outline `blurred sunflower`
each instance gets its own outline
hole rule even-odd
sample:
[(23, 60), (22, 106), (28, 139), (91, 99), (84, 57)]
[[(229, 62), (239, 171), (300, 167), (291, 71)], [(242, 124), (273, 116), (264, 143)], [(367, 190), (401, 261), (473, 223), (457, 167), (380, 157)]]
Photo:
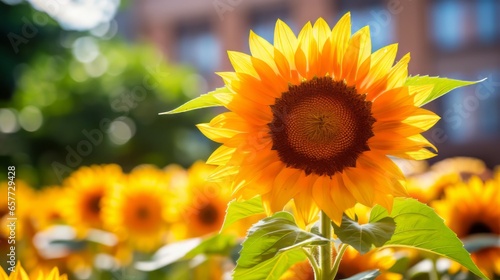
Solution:
[(404, 85), (407, 78), (407, 66), (411, 56), (406, 55), (392, 67), (397, 51), (397, 44), (382, 48), (372, 54), (369, 28), (365, 27), (351, 36), (351, 20), (348, 12), (332, 30), (322, 18), (313, 25), (306, 23), (297, 38), (287, 24), (277, 20), (273, 45), (251, 31), (249, 40), (251, 55), (229, 51), (229, 58), (236, 72), (219, 73), (225, 84), (225, 97), (217, 100), (231, 111), (216, 116), (210, 123), (197, 125), (208, 138), (223, 144), (211, 156), (206, 163), (220, 165), (212, 179), (233, 182), (234, 197), (248, 199), (261, 194), (267, 212), (280, 211), (291, 198), (307, 224), (314, 219), (318, 207), (338, 224), (344, 211), (359, 202), (368, 206), (379, 204), (390, 210), (394, 196), (407, 196), (403, 183), (404, 175), (388, 156), (421, 160), (435, 156), (428, 148), (436, 148), (421, 135), (438, 121), (439, 117), (433, 113), (419, 107), (432, 90), (432, 86), (409, 87)]
[(452, 172), (450, 173), (442, 173), (434, 171), (430, 171), (422, 174), (419, 174), (407, 178), (406, 184), (407, 190), (410, 196), (417, 199), (423, 203), (429, 203), (432, 201), (443, 197), (445, 191), (448, 187), (453, 186), (462, 181), (460, 174)]
[(8, 276), (3, 270), (0, 270), (0, 280), (57, 280), (67, 280), (68, 278), (66, 274), (60, 275), (57, 267), (55, 267), (48, 273), (44, 273), (41, 271), (37, 271), (29, 276), (18, 261), (15, 271)]
[(63, 189), (58, 186), (50, 186), (46, 187), (37, 193), (35, 202), (37, 211), (33, 211), (32, 216), (37, 230), (42, 230), (47, 228), (53, 225), (63, 222), (63, 215), (62, 213), (64, 196)]
[(432, 165), (429, 171), (424, 173), (412, 175), (407, 178), (407, 189), (410, 196), (415, 198), (424, 203), (428, 203), (432, 201), (443, 197), (446, 188), (453, 186), (463, 181), (467, 181), (472, 176), (479, 176), (484, 180), (489, 178), (492, 176), (489, 171), (484, 162), (476, 158), (464, 157), (453, 157), (438, 162)]
[(146, 253), (158, 248), (165, 240), (169, 223), (176, 219), (175, 208), (173, 204), (176, 201), (170, 189), (169, 181), (166, 173), (155, 167), (147, 165), (143, 165), (136, 168), (129, 174), (123, 184), (115, 186), (111, 194), (103, 199), (103, 216), (105, 227), (119, 236), (133, 248)]
[[(379, 280), (398, 280), (403, 279), (401, 274), (393, 273), (388, 271), (396, 262), (393, 251), (391, 250), (371, 251), (363, 255), (362, 255), (351, 247), (348, 247), (344, 254), (340, 264), (339, 271), (334, 279), (344, 279), (369, 270), (379, 269), (381, 273), (377, 278)], [(281, 278), (281, 280), (314, 280), (314, 273), (312, 268), (308, 261), (303, 261), (292, 266)]]
[[(459, 238), (466, 238), (478, 234), (491, 234), (500, 236), (500, 204), (500, 183), (494, 180), (491, 180), (484, 183), (480, 178), (475, 176), (470, 179), (468, 183), (460, 183), (445, 190), (445, 197), (441, 200), (435, 201), (431, 204), (439, 215), (444, 219), (446, 224), (456, 233)], [(472, 253), (472, 258), (481, 270), (493, 280), (493, 274), (500, 278), (500, 248), (488, 248)]]
[[(31, 212), (32, 212), (30, 207), (34, 201), (35, 196), (31, 187), (24, 181), (20, 179), (15, 179), (15, 189), (10, 188), (7, 181), (0, 182), (0, 191), (2, 194), (0, 197), (0, 250), (5, 246), (8, 248), (9, 243), (5, 241), (10, 236), (10, 230), (8, 226), (9, 222), (13, 222), (8, 218), (16, 218), (15, 222), (16, 224), (16, 240), (24, 239), (26, 233), (26, 229), (30, 227), (29, 223), (31, 223), (30, 216)], [(8, 195), (8, 191), (15, 194)], [(16, 199), (14, 200), (9, 200), (9, 197)]]
[(102, 204), (102, 199), (112, 188), (123, 180), (123, 175), (121, 167), (115, 164), (109, 164), (107, 165), (95, 165), (88, 167), (82, 167), (71, 174), (63, 183), (66, 192), (64, 202), (63, 215), (66, 221), (77, 229), (79, 235), (83, 235), (88, 228), (102, 228), (101, 210)]
[(468, 157), (451, 157), (437, 162), (431, 166), (431, 170), (441, 174), (448, 174), (453, 173), (461, 175), (462, 180), (467, 181), (470, 177), (475, 175), (480, 177), (484, 180), (490, 178), (491, 174), (486, 165), (482, 160), (476, 158)]
[[(231, 189), (222, 187), (217, 183), (207, 181), (207, 178), (213, 173), (215, 166), (208, 165), (198, 160), (188, 169), (188, 183), (186, 188), (187, 196), (186, 202), (182, 208), (182, 212), (183, 220), (175, 225), (174, 231), (177, 238), (188, 238), (201, 236), (219, 231), (224, 221), (226, 208), (231, 199)], [(244, 236), (252, 223), (257, 221), (257, 219), (244, 219), (233, 226), (228, 230), (240, 236)]]

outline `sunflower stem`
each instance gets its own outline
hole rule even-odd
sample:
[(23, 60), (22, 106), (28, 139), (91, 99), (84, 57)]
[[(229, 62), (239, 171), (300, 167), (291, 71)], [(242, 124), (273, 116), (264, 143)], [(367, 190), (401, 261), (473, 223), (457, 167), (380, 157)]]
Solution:
[(313, 254), (307, 249), (302, 247), (302, 248), (306, 255), (313, 269), (314, 273), (314, 275), (320, 275), (321, 272), (317, 262)]
[[(320, 267), (320, 271), (318, 279), (323, 280), (331, 280), (332, 278), (330, 277), (332, 270), (332, 258), (333, 260), (331, 242), (329, 242), (321, 246), (320, 251), (319, 259)], [(321, 211), (320, 218), (320, 231), (322, 236), (330, 240), (332, 236), (331, 220), (324, 211)]]
[(348, 246), (347, 244), (342, 243), (339, 249), (334, 262), (333, 267), (331, 274), (331, 278), (329, 279), (335, 279), (336, 276), (340, 266), (340, 263), (345, 252)]

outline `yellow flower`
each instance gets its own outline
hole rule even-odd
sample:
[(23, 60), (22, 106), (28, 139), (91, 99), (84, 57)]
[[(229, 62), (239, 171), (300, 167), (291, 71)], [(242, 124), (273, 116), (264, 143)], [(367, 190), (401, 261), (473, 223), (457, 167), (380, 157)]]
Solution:
[[(174, 230), (176, 237), (181, 239), (201, 236), (219, 231), (224, 221), (225, 214), (228, 203), (232, 200), (230, 188), (225, 187), (213, 182), (207, 181), (207, 179), (213, 172), (216, 167), (197, 161), (188, 170), (187, 184), (184, 190), (179, 190), (187, 193), (186, 201), (181, 211), (182, 219), (175, 225)], [(239, 236), (244, 236), (252, 223), (257, 221), (257, 217), (242, 220), (229, 228), (227, 232), (232, 232)], [(260, 215), (258, 218), (264, 218)]]
[(34, 196), (33, 191), (29, 185), (24, 181), (16, 178), (14, 185), (10, 186), (7, 181), (0, 182), (0, 230), (0, 250), (4, 247), (9, 248), (8, 238), (13, 234), (11, 229), (8, 225), (15, 222), (15, 230), (16, 232), (15, 237), (17, 241), (24, 239), (27, 230), (25, 229), (30, 227), (30, 215), (32, 211), (30, 207), (34, 201)]
[(434, 171), (430, 171), (425, 173), (412, 176), (407, 179), (406, 185), (408, 192), (410, 196), (417, 199), (423, 203), (429, 203), (434, 200), (441, 198), (447, 188), (456, 184), (462, 181), (460, 174), (456, 173), (441, 173)]
[(51, 187), (46, 187), (37, 193), (35, 202), (37, 211), (33, 211), (32, 215), (34, 220), (35, 226), (37, 230), (42, 230), (53, 225), (63, 222), (63, 215), (62, 210), (64, 206), (63, 200), (65, 199), (64, 192), (62, 188), (58, 186), (49, 186)]
[(433, 113), (419, 107), (432, 90), (432, 86), (405, 86), (410, 55), (406, 55), (393, 66), (397, 51), (397, 44), (382, 48), (372, 54), (369, 27), (363, 28), (351, 36), (350, 14), (346, 14), (332, 30), (322, 18), (313, 25), (307, 23), (297, 37), (285, 23), (277, 21), (273, 46), (251, 31), (249, 40), (251, 55), (229, 51), (229, 58), (236, 72), (218, 73), (224, 81), (226, 94), (218, 100), (231, 111), (216, 116), (210, 123), (197, 126), (209, 138), (222, 144), (211, 156), (206, 163), (220, 165), (212, 179), (234, 182), (234, 197), (246, 199), (261, 195), (268, 212), (281, 211), (288, 201), (294, 200), (301, 219), (308, 223), (314, 219), (319, 208), (338, 224), (344, 211), (359, 202), (367, 206), (379, 204), (390, 210), (394, 196), (407, 196), (403, 185), (404, 175), (388, 156), (420, 160), (435, 156), (428, 148), (436, 148), (421, 135), (440, 119)]
[(165, 242), (167, 231), (169, 224), (176, 216), (171, 212), (176, 208), (171, 205), (175, 200), (170, 189), (170, 184), (168, 175), (160, 169), (147, 165), (136, 167), (130, 174), (122, 185), (117, 185), (110, 194), (103, 201), (103, 216), (105, 227), (118, 235), (121, 239), (126, 241), (134, 248), (140, 251), (149, 252), (156, 249)]
[[(459, 238), (465, 238), (477, 234), (489, 234), (500, 235), (500, 203), (500, 182), (491, 180), (484, 183), (479, 177), (472, 177), (468, 183), (460, 183), (445, 190), (445, 196), (443, 200), (435, 201), (431, 204), (439, 215), (444, 219), (446, 224), (456, 233)], [(488, 248), (472, 253), (472, 258), (481, 270), (492, 279), (494, 274), (500, 277), (500, 248)]]
[[(371, 251), (363, 255), (362, 255), (350, 246), (345, 252), (341, 261), (339, 269), (335, 279), (344, 279), (369, 270), (379, 269), (381, 273), (377, 278), (379, 280), (398, 280), (402, 279), (402, 275), (395, 273), (388, 272), (388, 270), (395, 264), (396, 260), (393, 256), (394, 256), (393, 250)], [(281, 280), (314, 280), (314, 272), (308, 261), (304, 261), (293, 265), (281, 278)]]
[(38, 271), (29, 277), (25, 270), (23, 268), (20, 263), (17, 263), (15, 269), (9, 276), (2, 270), (0, 270), (0, 280), (56, 280), (67, 280), (68, 278), (66, 274), (60, 275), (57, 267), (55, 267), (48, 273), (43, 273), (42, 271)]
[(123, 174), (120, 166), (113, 164), (107, 165), (95, 165), (88, 167), (83, 167), (72, 173), (63, 183), (66, 190), (64, 204), (63, 214), (68, 223), (76, 228), (79, 235), (84, 234), (88, 228), (102, 228), (101, 210), (102, 204), (102, 199), (112, 188), (123, 180)]
[(434, 200), (442, 198), (446, 189), (447, 188), (455, 185), (462, 181), (467, 181), (471, 176), (476, 175), (484, 179), (491, 177), (491, 175), (484, 162), (478, 159), (466, 157), (453, 157), (438, 162), (432, 165), (429, 171), (424, 173), (414, 175), (407, 178), (407, 187), (409, 195), (424, 203), (428, 203)]
[(488, 175), (489, 172), (485, 164), (482, 160), (474, 158), (468, 157), (453, 157), (440, 161), (436, 163), (431, 166), (431, 170), (443, 174), (447, 174), (454, 173), (458, 174), (465, 180), (469, 179), (471, 176), (475, 175), (483, 177)]

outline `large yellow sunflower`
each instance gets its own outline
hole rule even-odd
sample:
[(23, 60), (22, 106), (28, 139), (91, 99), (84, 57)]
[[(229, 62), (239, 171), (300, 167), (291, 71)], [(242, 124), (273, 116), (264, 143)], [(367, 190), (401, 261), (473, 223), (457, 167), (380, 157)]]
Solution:
[[(435, 201), (431, 204), (439, 215), (444, 218), (446, 224), (456, 233), (459, 238), (466, 238), (478, 234), (492, 234), (500, 236), (500, 204), (500, 181), (495, 180), (491, 180), (484, 183), (479, 177), (472, 177), (468, 183), (460, 183), (445, 190), (445, 196), (443, 200)], [(500, 277), (500, 248), (487, 248), (476, 252), (472, 253), (472, 258), (481, 270), (491, 279), (495, 279), (493, 275)]]
[[(334, 279), (344, 279), (369, 270), (379, 269), (381, 273), (377, 278), (379, 280), (399, 280), (403, 278), (401, 274), (394, 273), (387, 271), (396, 263), (393, 250), (372, 251), (366, 254), (362, 255), (350, 246), (344, 254), (340, 264), (338, 273)], [(292, 266), (281, 278), (281, 280), (314, 280), (314, 272), (308, 261), (303, 261)]]
[(219, 73), (225, 84), (224, 94), (215, 97), (231, 111), (216, 116), (210, 123), (198, 125), (199, 129), (209, 138), (222, 144), (209, 158), (208, 163), (220, 165), (212, 179), (234, 181), (234, 195), (245, 200), (260, 194), (268, 212), (280, 211), (292, 198), (307, 223), (313, 219), (318, 207), (338, 224), (344, 211), (359, 202), (368, 206), (379, 204), (390, 210), (394, 196), (407, 196), (406, 190), (401, 183), (404, 177), (401, 171), (387, 156), (392, 156), (411, 159), (427, 159), (435, 154), (427, 149), (435, 147), (420, 134), (435, 124), (439, 118), (433, 113), (419, 107), (432, 90), (432, 86), (405, 86), (410, 55), (406, 55), (393, 66), (398, 47), (394, 43), (371, 54), (371, 41), (368, 26), (351, 35), (350, 13), (347, 13), (332, 30), (322, 18), (313, 25), (307, 22), (297, 37), (286, 24), (278, 20), (276, 25), (273, 45), (251, 31), (249, 40), (251, 55), (229, 51), (229, 58), (236, 72)]
[(123, 180), (123, 174), (120, 166), (113, 164), (107, 165), (95, 165), (88, 167), (82, 167), (71, 174), (63, 183), (66, 190), (64, 204), (63, 215), (69, 224), (73, 226), (77, 229), (79, 235), (84, 234), (88, 228), (102, 228), (101, 210), (102, 204), (102, 199), (112, 188)]
[(156, 249), (165, 241), (168, 227), (171, 222), (177, 219), (178, 215), (174, 215), (175, 208), (172, 204), (176, 201), (171, 190), (167, 174), (158, 168), (147, 165), (136, 167), (129, 175), (123, 185), (119, 185), (114, 188), (112, 193), (103, 199), (103, 219), (106, 228), (116, 234), (133, 248), (145, 252), (149, 252)]

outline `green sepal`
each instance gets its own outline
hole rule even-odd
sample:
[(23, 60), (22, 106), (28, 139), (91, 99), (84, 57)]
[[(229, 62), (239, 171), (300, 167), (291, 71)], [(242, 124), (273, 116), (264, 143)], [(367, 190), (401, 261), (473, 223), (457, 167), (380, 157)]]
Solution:
[(224, 106), (228, 100), (231, 100), (233, 94), (227, 88), (223, 87), (207, 93), (188, 101), (182, 105), (170, 111), (160, 113), (160, 115), (167, 114), (175, 114), (203, 108), (211, 107)]
[(262, 204), (262, 200), (260, 196), (257, 196), (249, 200), (241, 201), (233, 200), (229, 202), (227, 207), (225, 216), (223, 224), (221, 228), (221, 232), (236, 222), (240, 220), (251, 216), (260, 214), (264, 214), (265, 212), (264, 208)]
[(422, 86), (433, 85), (433, 89), (429, 95), (424, 97), (417, 100), (417, 106), (422, 106), (444, 95), (454, 89), (475, 84), (484, 81), (484, 79), (477, 81), (465, 81), (440, 77), (436, 77), (422, 76), (417, 75), (408, 77), (405, 83), (405, 86)]

